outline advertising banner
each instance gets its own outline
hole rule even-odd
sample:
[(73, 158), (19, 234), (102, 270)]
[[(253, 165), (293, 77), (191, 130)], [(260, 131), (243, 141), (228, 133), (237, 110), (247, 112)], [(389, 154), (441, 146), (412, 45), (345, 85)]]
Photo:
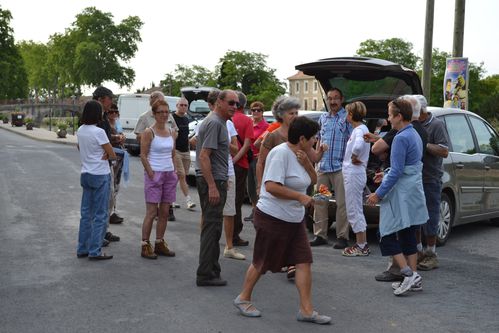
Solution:
[(448, 58), (446, 61), (446, 70), (443, 83), (444, 99), (444, 108), (456, 108), (464, 110), (468, 110), (468, 83), (469, 73), (468, 58)]

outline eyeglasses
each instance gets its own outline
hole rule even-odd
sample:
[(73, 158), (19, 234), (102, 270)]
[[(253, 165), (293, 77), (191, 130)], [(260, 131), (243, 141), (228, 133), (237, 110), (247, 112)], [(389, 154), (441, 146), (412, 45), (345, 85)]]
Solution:
[(228, 105), (231, 106), (236, 106), (238, 109), (240, 105), (238, 101), (230, 100), (231, 101), (227, 101)]
[(179, 104), (179, 106), (183, 106), (187, 107), (189, 105), (187, 104)]
[(261, 112), (264, 110), (260, 109), (251, 109), (252, 112)]
[(119, 111), (115, 110), (111, 110), (107, 113), (112, 114), (119, 114)]
[(168, 115), (169, 113), (169, 111), (157, 111), (159, 112), (155, 112), (155, 114), (159, 114)]

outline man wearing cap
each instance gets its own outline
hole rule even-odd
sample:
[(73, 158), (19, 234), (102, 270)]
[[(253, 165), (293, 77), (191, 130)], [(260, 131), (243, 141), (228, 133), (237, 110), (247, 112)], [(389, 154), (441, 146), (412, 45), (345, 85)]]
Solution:
[[(101, 122), (99, 122), (97, 126), (101, 128), (105, 131), (108, 138), (111, 143), (112, 139), (111, 126), (108, 117), (108, 113), (112, 105), (113, 94), (111, 90), (102, 86), (98, 86), (93, 93), (93, 100), (97, 100), (102, 106), (103, 110), (103, 118)], [(108, 224), (105, 230), (103, 246), (107, 246), (110, 242), (115, 241), (119, 241), (120, 237), (117, 236), (108, 231), (107, 230), (109, 226), (109, 217), (108, 219)], [(114, 183), (115, 179), (114, 170), (111, 166), (111, 172), (110, 193), (114, 193)], [(111, 212), (115, 204), (115, 196), (109, 195), (109, 204), (108, 217)]]

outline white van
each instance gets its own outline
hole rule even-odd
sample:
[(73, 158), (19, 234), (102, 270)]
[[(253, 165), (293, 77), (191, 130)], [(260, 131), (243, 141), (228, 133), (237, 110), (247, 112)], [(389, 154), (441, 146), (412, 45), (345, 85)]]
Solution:
[[(117, 105), (120, 113), (120, 122), (123, 128), (124, 133), (126, 137), (125, 146), (130, 154), (136, 155), (140, 153), (140, 147), (136, 139), (134, 129), (141, 114), (142, 114), (150, 109), (149, 101), (150, 95), (148, 94), (123, 94), (119, 96)], [(176, 112), (176, 104), (180, 97), (165, 96), (165, 99), (169, 105), (170, 112)]]

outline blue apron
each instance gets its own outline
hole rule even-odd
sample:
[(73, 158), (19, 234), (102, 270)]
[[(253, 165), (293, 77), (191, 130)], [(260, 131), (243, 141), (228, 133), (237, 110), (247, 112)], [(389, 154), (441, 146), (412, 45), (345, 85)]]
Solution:
[(398, 179), (392, 189), (388, 192), (380, 203), (380, 219), (379, 230), (381, 237), (391, 234), (414, 225), (421, 225), (426, 223), (428, 219), (428, 215), (422, 181), (422, 162), (415, 165), (405, 166), (402, 176)]

